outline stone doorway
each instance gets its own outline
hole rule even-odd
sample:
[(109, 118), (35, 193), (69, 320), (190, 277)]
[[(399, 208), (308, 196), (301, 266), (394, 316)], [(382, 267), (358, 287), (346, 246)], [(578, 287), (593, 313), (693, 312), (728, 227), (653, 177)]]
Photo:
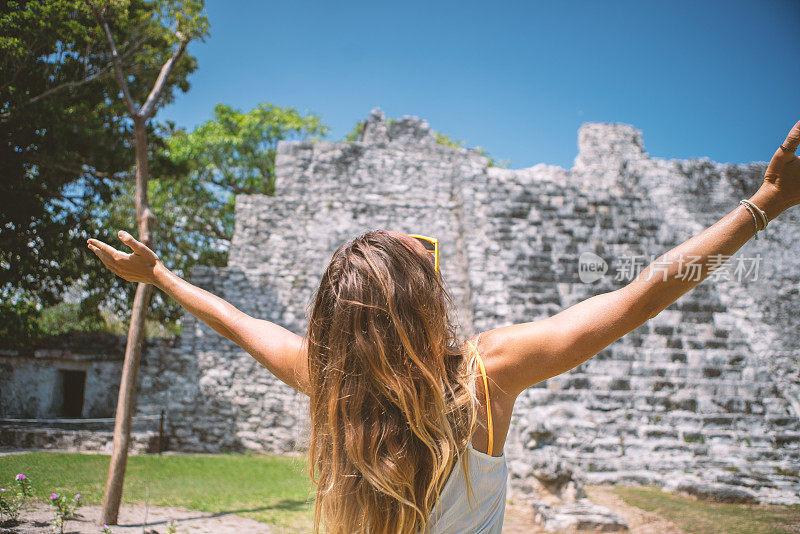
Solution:
[(61, 370), (62, 388), (62, 415), (67, 418), (80, 418), (82, 416), (86, 378), (86, 371), (80, 370)]

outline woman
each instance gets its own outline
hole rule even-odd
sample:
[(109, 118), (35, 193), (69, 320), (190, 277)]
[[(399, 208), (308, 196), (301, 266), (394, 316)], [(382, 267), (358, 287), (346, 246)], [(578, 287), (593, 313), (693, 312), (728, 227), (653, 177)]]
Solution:
[(503, 451), (515, 398), (527, 387), (573, 368), (650, 319), (708, 276), (710, 264), (704, 264), (700, 276), (680, 277), (682, 257), (731, 255), (781, 212), (800, 203), (800, 158), (793, 155), (800, 141), (800, 121), (773, 155), (760, 188), (715, 224), (659, 258), (658, 276), (650, 276), (652, 264), (626, 287), (590, 298), (546, 319), (489, 330), (459, 344), (448, 316), (449, 297), (438, 274), (438, 255), (434, 258), (420, 237), (393, 231), (369, 231), (336, 249), (315, 294), (305, 339), (271, 322), (250, 317), (223, 300), (183, 280), (167, 270), (150, 249), (123, 231), (118, 235), (133, 251), (130, 255), (92, 238), (87, 244), (106, 266), (125, 279), (157, 286), (222, 335), (234, 341), (281, 380), (310, 397), (311, 434), (308, 472), (317, 485), (315, 532), (324, 524), (328, 532), (501, 532), (504, 511), (507, 470)]

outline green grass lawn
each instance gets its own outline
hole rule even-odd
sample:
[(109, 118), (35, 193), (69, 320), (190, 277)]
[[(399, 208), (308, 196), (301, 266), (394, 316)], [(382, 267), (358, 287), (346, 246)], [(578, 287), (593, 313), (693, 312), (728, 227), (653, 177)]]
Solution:
[[(208, 454), (176, 455), (129, 455), (122, 503), (144, 503), (145, 487), (149, 480), (150, 503), (154, 505), (175, 506), (210, 512), (232, 512), (275, 526), (277, 531), (291, 534), (311, 531), (314, 504), (310, 499), (311, 484), (306, 473), (306, 458), (248, 454)], [(713, 503), (663, 492), (657, 487), (617, 487), (612, 490), (632, 506), (657, 513), (693, 534), (754, 534), (800, 532), (800, 506), (763, 506)], [(109, 461), (109, 455), (37, 452), (17, 455), (0, 456), (0, 487), (13, 488), (15, 474), (22, 472), (31, 480), (36, 500), (47, 501), (51, 492), (66, 492), (69, 498), (77, 492), (84, 494), (84, 504), (101, 504)]]
[[(150, 504), (165, 506), (180, 506), (190, 509), (213, 512), (231, 512), (279, 527), (279, 532), (310, 532), (313, 518), (313, 502), (310, 498), (311, 484), (307, 474), (305, 458), (247, 454), (199, 454), (195, 455), (134, 455), (128, 457), (122, 503), (145, 503), (145, 487), (149, 480)], [(13, 488), (15, 475), (22, 472), (31, 480), (36, 500), (47, 501), (51, 492), (66, 492), (69, 498), (76, 493), (84, 494), (84, 504), (101, 504), (110, 456), (97, 454), (57, 453), (36, 452), (16, 455), (0, 456), (0, 487)]]
[(693, 534), (753, 534), (796, 533), (800, 532), (800, 505), (784, 506), (728, 504), (703, 501), (696, 498), (663, 492), (660, 488), (650, 487), (624, 487), (618, 486), (612, 490), (628, 504), (645, 510), (654, 512), (671, 521), (684, 530)]

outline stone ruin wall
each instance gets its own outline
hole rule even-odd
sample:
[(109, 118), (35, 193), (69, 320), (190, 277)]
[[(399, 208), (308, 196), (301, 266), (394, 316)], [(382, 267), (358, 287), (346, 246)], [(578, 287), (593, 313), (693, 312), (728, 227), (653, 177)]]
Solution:
[[(374, 109), (358, 142), (280, 142), (276, 162), (276, 196), (237, 196), (235, 232), (227, 268), (195, 268), (192, 282), (226, 299), (244, 311), (304, 335), (312, 295), (335, 248), (365, 230), (381, 228), (433, 235), (440, 239), (442, 274), (457, 303), (457, 318), (462, 335), (546, 317), (591, 296), (622, 287), (627, 280), (614, 280), (624, 256), (656, 257), (714, 223), (759, 187), (766, 164), (729, 165), (703, 159), (667, 160), (648, 157), (639, 131), (628, 125), (588, 123), (579, 128), (578, 155), (571, 170), (543, 164), (516, 170), (488, 167), (488, 160), (472, 151), (438, 145), (427, 123), (413, 116), (388, 122)], [(800, 502), (800, 419), (797, 314), (800, 310), (800, 267), (795, 254), (800, 241), (799, 213), (795, 210), (785, 213), (733, 257), (761, 255), (757, 280), (706, 280), (658, 315), (573, 370), (529, 388), (518, 397), (506, 447), (512, 491), (530, 492), (532, 478), (567, 467), (581, 481), (652, 483), (660, 485), (699, 484), (729, 491), (743, 500), (783, 503)], [(303, 451), (308, 436), (307, 399), (276, 379), (246, 353), (188, 314), (177, 347), (161, 358), (146, 358), (139, 376), (138, 414), (149, 414), (168, 407), (170, 447), (188, 451), (257, 451), (282, 453)], [(590, 285), (578, 280), (578, 255), (589, 250), (608, 261), (609, 273)]]
[[(65, 451), (112, 452), (115, 408), (118, 399), (126, 337), (121, 335), (74, 332), (46, 339), (19, 350), (0, 350), (0, 449), (56, 449)], [(155, 452), (158, 444), (160, 414), (144, 418), (137, 416), (132, 421), (130, 452)], [(144, 374), (150, 367), (150, 359), (162, 360), (170, 354), (178, 339), (148, 339), (144, 341), (141, 364)], [(82, 386), (79, 390), (76, 383), (67, 389), (62, 371), (84, 373)], [(148, 403), (152, 395), (150, 390), (139, 388), (138, 403)], [(80, 413), (68, 413), (77, 409), (78, 395), (82, 398)], [(75, 401), (68, 411), (66, 404), (67, 396)]]

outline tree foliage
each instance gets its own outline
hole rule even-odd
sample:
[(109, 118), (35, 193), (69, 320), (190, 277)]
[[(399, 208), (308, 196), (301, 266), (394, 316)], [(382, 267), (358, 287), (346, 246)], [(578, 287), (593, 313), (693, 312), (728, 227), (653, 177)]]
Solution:
[[(153, 249), (167, 266), (186, 276), (193, 264), (225, 266), (234, 228), (235, 194), (275, 194), (275, 161), (277, 145), (280, 140), (315, 140), (327, 134), (330, 129), (313, 113), (302, 115), (294, 108), (261, 103), (247, 113), (223, 104), (215, 105), (213, 118), (190, 131), (176, 130), (164, 135), (164, 142), (153, 157), (152, 174), (148, 187), (150, 206), (158, 222), (154, 231)], [(135, 227), (133, 216), (133, 187), (132, 183), (115, 200), (112, 211), (106, 217), (107, 225), (117, 229), (131, 229)], [(173, 321), (180, 317), (180, 307), (171, 300), (160, 298), (153, 311), (160, 320)]]
[(42, 333), (40, 325), (40, 311), (32, 304), (28, 302), (21, 302), (15, 303), (0, 300), (0, 340), (3, 349), (20, 349), (25, 347), (29, 341), (40, 337)]
[[(6, 141), (0, 149), (0, 169), (4, 178), (0, 184), (0, 297), (19, 311), (18, 325), (30, 324), (34, 317), (60, 316), (65, 308), (59, 304), (68, 288), (78, 281), (83, 289), (78, 322), (91, 315), (102, 326), (101, 306), (121, 314), (128, 309), (135, 286), (123, 282), (88, 254), (84, 241), (91, 236), (114, 244), (117, 229), (135, 229), (132, 125), (114, 73), (106, 39), (87, 2), (71, 0), (0, 3), (0, 132)], [(279, 140), (316, 138), (329, 132), (318, 116), (299, 114), (294, 108), (262, 104), (247, 113), (219, 104), (212, 119), (189, 133), (170, 125), (148, 121), (151, 179), (147, 188), (156, 218), (155, 248), (167, 264), (184, 273), (194, 263), (224, 265), (233, 231), (234, 195), (242, 193), (274, 194), (275, 149)], [(132, 99), (144, 103), (162, 64), (169, 59), (175, 44), (175, 27), (182, 25), (201, 35), (208, 30), (206, 21), (198, 18), (200, 2), (160, 2), (139, 0), (127, 2), (98, 2), (117, 44)], [(188, 75), (196, 69), (196, 60), (185, 53), (175, 66), (157, 106), (171, 102), (177, 92), (189, 90)], [(150, 304), (150, 316), (161, 321), (175, 320), (180, 314), (175, 304), (157, 292)], [(31, 316), (31, 304), (49, 309)]]
[[(0, 277), (0, 298), (27, 320), (30, 305), (49, 307), (60, 302), (68, 288), (79, 281), (85, 290), (80, 307), (80, 320), (90, 316), (100, 321), (99, 305), (109, 295), (120, 295), (124, 301), (133, 290), (91, 257), (84, 244), (89, 235), (111, 242), (114, 229), (106, 224), (109, 209), (131, 181), (134, 158), (131, 121), (122, 100), (103, 32), (92, 15), (90, 3), (79, 0), (0, 1), (0, 135), (4, 141), (0, 147)], [(131, 96), (144, 101), (158, 73), (157, 68), (171, 53), (174, 36), (171, 26), (184, 15), (164, 8), (162, 3), (146, 0), (98, 3), (108, 14), (109, 25), (119, 41), (119, 60), (132, 75), (129, 84)], [(173, 70), (158, 105), (172, 101), (176, 92), (189, 90), (188, 75), (196, 69), (196, 60), (185, 53)], [(151, 122), (147, 127), (155, 148), (161, 144), (159, 125)]]
[[(111, 239), (111, 229), (102, 225), (105, 209), (130, 179), (133, 156), (130, 121), (126, 116), (103, 35), (84, 1), (41, 0), (25, 2), (3, 2), (0, 7), (0, 134), (4, 141), (0, 147), (0, 289), (3, 299), (31, 301), (44, 306), (58, 302), (66, 288), (81, 278), (88, 283), (87, 311), (94, 308), (100, 294), (120, 290), (120, 285), (102, 265), (89, 259), (84, 240), (89, 236)], [(131, 93), (143, 100), (158, 71), (151, 68), (169, 56), (172, 32), (163, 26), (154, 1), (133, 0), (108, 6), (117, 12), (110, 22), (120, 40), (120, 59), (136, 77), (130, 84)], [(172, 100), (175, 92), (189, 90), (187, 77), (196, 67), (196, 60), (187, 54), (176, 67), (161, 100), (163, 104)], [(151, 126), (152, 135), (157, 137), (158, 126)]]

